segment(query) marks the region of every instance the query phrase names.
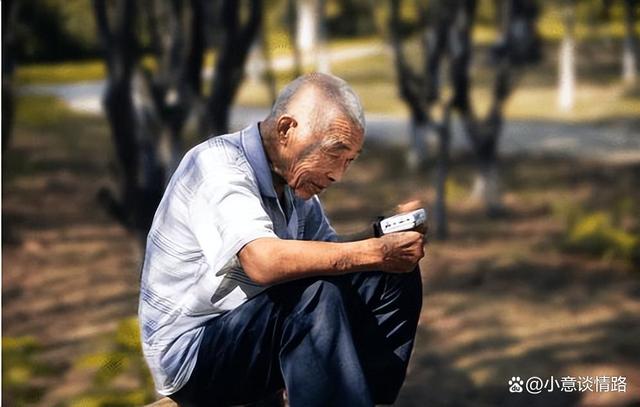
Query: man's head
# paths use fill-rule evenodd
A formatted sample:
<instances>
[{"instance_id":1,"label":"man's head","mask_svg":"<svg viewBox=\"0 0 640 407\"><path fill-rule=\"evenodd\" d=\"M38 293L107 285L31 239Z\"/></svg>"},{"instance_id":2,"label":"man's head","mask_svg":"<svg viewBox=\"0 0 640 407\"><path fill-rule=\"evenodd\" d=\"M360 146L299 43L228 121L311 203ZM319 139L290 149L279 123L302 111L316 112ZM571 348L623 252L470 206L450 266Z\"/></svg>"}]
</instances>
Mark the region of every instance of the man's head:
<instances>
[{"instance_id":1,"label":"man's head","mask_svg":"<svg viewBox=\"0 0 640 407\"><path fill-rule=\"evenodd\" d=\"M261 126L267 134L263 134L268 155L274 172L282 178L292 189L297 196L307 199L341 179L349 165L358 155L362 147L364 136L364 115L358 98L345 81L334 76L316 73L312 73L298 78L285 87L278 97L269 116Z\"/></svg>"}]
</instances>

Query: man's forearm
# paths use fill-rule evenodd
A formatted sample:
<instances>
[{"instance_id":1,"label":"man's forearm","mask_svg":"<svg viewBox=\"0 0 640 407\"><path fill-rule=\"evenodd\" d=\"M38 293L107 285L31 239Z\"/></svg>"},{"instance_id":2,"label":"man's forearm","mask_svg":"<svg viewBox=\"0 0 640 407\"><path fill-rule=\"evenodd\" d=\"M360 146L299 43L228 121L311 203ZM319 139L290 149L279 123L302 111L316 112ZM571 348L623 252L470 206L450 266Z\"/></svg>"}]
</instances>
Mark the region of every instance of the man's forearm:
<instances>
[{"instance_id":1,"label":"man's forearm","mask_svg":"<svg viewBox=\"0 0 640 407\"><path fill-rule=\"evenodd\" d=\"M382 262L384 250L381 243L377 238L345 243L310 241L286 240L275 238L261 238L248 243L238 254L246 274L258 284L269 285L306 277L324 275L334 275L374 269Z\"/></svg>"}]
</instances>

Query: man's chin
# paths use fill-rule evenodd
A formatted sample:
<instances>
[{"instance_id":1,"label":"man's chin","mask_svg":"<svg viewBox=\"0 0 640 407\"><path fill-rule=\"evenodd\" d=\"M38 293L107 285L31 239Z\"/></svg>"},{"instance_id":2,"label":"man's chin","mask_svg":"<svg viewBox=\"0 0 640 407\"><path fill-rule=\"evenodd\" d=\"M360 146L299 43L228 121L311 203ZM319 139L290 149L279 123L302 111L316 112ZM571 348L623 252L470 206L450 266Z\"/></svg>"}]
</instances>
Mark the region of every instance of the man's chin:
<instances>
[{"instance_id":1,"label":"man's chin","mask_svg":"<svg viewBox=\"0 0 640 407\"><path fill-rule=\"evenodd\" d=\"M297 190L293 190L294 195L299 198L305 200L307 200L311 198L316 194L311 192L304 189L295 189Z\"/></svg>"},{"instance_id":2,"label":"man's chin","mask_svg":"<svg viewBox=\"0 0 640 407\"><path fill-rule=\"evenodd\" d=\"M293 192L295 196L304 200L307 200L320 193L322 189L316 187L311 184L305 184L298 188L292 188Z\"/></svg>"}]
</instances>

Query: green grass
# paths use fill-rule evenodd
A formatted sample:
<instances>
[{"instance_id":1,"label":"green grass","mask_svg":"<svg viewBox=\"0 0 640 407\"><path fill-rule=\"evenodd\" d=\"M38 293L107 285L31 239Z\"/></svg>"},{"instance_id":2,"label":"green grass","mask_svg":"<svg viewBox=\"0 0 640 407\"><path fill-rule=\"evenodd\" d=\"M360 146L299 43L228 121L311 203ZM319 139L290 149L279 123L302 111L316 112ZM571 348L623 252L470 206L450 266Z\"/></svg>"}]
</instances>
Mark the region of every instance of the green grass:
<instances>
[{"instance_id":1,"label":"green grass","mask_svg":"<svg viewBox=\"0 0 640 407\"><path fill-rule=\"evenodd\" d=\"M73 62L32 64L20 66L16 69L16 77L17 83L22 85L31 84L56 84L73 83L81 81L99 80L104 79L106 72L104 63L100 60L89 60L91 61Z\"/></svg>"},{"instance_id":2,"label":"green grass","mask_svg":"<svg viewBox=\"0 0 640 407\"><path fill-rule=\"evenodd\" d=\"M21 95L15 99L16 107L14 125L9 144L9 153L4 155L2 172L5 181L9 183L20 177L34 177L67 168L82 167L86 171L98 171L112 152L112 144L106 120L102 117L73 111L63 102L53 96L33 95ZM89 165L80 164L78 157L89 156L96 158ZM47 159L45 151L57 158Z\"/></svg>"},{"instance_id":3,"label":"green grass","mask_svg":"<svg viewBox=\"0 0 640 407\"><path fill-rule=\"evenodd\" d=\"M543 314L536 306L547 303L548 285L536 286L536 276L560 275L565 270L543 263L548 259L569 257L558 243L554 232L581 237L601 234L602 227L588 228L580 227L572 235L562 219L554 218L547 208L563 197L568 197L590 213L606 211L605 220L594 223L633 235L637 229L623 225L638 198L637 188L633 188L638 167L592 165L578 160L553 160L528 156L518 157L502 157L502 169L511 217L492 221L467 204L474 167L468 157L453 156L448 192L452 236L449 242L435 242L430 248L425 278L437 280L425 285L428 301L469 285L469 290L459 297L472 300L461 304L471 307L464 315L472 319L474 311L492 303L489 299L506 300L495 309L509 309L513 304L495 293L517 293L527 287L542 300L529 303L531 314ZM19 101L16 124L16 145L6 156L25 163L35 180L43 179L56 164L71 173L91 177L105 176L106 170L87 172L85 167L71 165L75 160L95 161L94 154L109 155L108 125L104 119L73 113L53 98L26 96ZM428 205L433 205L433 164L428 169L429 173L412 173L403 166L403 150L396 148L373 148L365 151L342 182L322 196L330 217L339 231L356 231L364 227L371 218L418 192ZM86 373L90 384L63 405L96 407L142 405L153 399L153 387L140 354L137 320L125 319L111 336L99 337L108 345L91 347L97 351L87 356L67 355L72 367ZM37 366L38 345L33 339L23 338L17 343L5 342L5 364L17 367L4 377L23 390L21 398L39 396L36 379L49 370ZM366 75L355 70L349 73L356 86L364 88L369 80L393 91L393 86L375 77L386 73L384 63L374 58L369 62L374 73ZM572 267L588 276L589 269L611 255L606 250L597 252L579 251L579 264ZM519 361L508 360L508 368L525 368L537 358ZM503 273L489 279L483 276L505 269L522 279L513 281ZM419 356L414 374L433 369L432 363L421 366ZM424 341L416 350L438 349L437 344ZM460 325L471 330L481 328L483 323L467 323L463 319ZM64 262L74 263L77 259L55 258L61 268ZM518 272L529 264L531 278ZM481 285L472 274L474 270L481 270ZM625 243L615 232L609 241ZM617 295L605 286L601 295ZM483 296L478 304L473 304L474 295ZM580 195L582 189L592 190L592 194ZM628 202L619 201L620 196L629 196ZM629 345L628 357L637 347ZM491 370L498 363L484 363ZM620 210L608 211L619 202ZM118 245L110 253L118 257ZM427 304L424 309L433 310L432 304ZM438 290L438 272L442 274ZM440 331L442 337L450 332Z\"/></svg>"},{"instance_id":4,"label":"green grass","mask_svg":"<svg viewBox=\"0 0 640 407\"><path fill-rule=\"evenodd\" d=\"M562 241L562 249L568 252L582 253L606 259L621 260L630 264L640 265L640 217L629 198L625 198L611 208L592 210L588 210L582 207L574 205L556 206L555 210L557 215L563 218L566 228L563 232Z\"/></svg>"},{"instance_id":5,"label":"green grass","mask_svg":"<svg viewBox=\"0 0 640 407\"><path fill-rule=\"evenodd\" d=\"M83 81L92 81L105 79L107 73L105 64L103 60L90 60L86 61L75 61L51 63L45 63L31 64L20 66L16 69L16 80L18 85L49 84L60 84L75 83ZM143 65L148 68L153 69L155 66L155 60L148 56L143 58ZM213 57L210 53L205 56L205 62L211 65Z\"/></svg>"},{"instance_id":6,"label":"green grass","mask_svg":"<svg viewBox=\"0 0 640 407\"><path fill-rule=\"evenodd\" d=\"M153 401L155 397L153 382L143 359L137 318L132 318L121 320L114 335L108 338L109 344L106 351L94 353L83 357L75 363L77 368L85 370L93 375L92 386L69 402L68 407L90 406L95 407L107 407L141 405L147 404ZM118 387L117 380L123 377L138 384L135 389L131 390L122 389Z\"/></svg>"},{"instance_id":7,"label":"green grass","mask_svg":"<svg viewBox=\"0 0 640 407\"><path fill-rule=\"evenodd\" d=\"M41 351L41 345L33 336L22 336L20 337L2 337L2 352L3 356L2 365L3 387L3 397L8 404L12 404L18 406L28 405L36 402L44 395L45 388L38 384L38 379L49 377L56 374L56 370L50 365L43 363L38 360L38 356Z\"/></svg>"},{"instance_id":8,"label":"green grass","mask_svg":"<svg viewBox=\"0 0 640 407\"><path fill-rule=\"evenodd\" d=\"M16 99L16 106L15 121L22 125L26 125L32 128L44 129L64 123L69 115L74 115L63 101L53 96L37 95L29 95L27 96L21 96Z\"/></svg>"},{"instance_id":9,"label":"green grass","mask_svg":"<svg viewBox=\"0 0 640 407\"><path fill-rule=\"evenodd\" d=\"M72 61L60 63L43 63L18 66L16 74L18 84L68 83L104 79L106 74L105 66L102 60L88 60L86 61ZM610 22L596 22L595 26L589 23L594 14L593 5L585 1L577 6L576 37L579 42L608 40L619 41L624 37L625 33L621 6L616 3L612 8L612 18ZM292 56L291 43L287 30L280 19L285 12L284 5L280 3L268 9L266 15L267 39L272 57ZM543 41L553 43L560 41L564 35L564 27L561 7L554 2L544 2L537 26ZM375 36L331 39L329 49L337 50L386 42L388 13L387 5L375 9L374 16L379 34ZM492 4L488 1L480 3L479 22L473 27L473 38L476 45L485 46L493 42L497 36L496 27L490 22L494 13ZM411 2L404 2L402 10L403 19L413 20L417 12ZM215 59L214 53L209 52L206 58L206 66L212 66ZM336 8L336 4L329 4L329 14ZM640 31L640 20L636 25L636 31ZM145 63L149 63L150 58L147 56Z\"/></svg>"}]
</instances>

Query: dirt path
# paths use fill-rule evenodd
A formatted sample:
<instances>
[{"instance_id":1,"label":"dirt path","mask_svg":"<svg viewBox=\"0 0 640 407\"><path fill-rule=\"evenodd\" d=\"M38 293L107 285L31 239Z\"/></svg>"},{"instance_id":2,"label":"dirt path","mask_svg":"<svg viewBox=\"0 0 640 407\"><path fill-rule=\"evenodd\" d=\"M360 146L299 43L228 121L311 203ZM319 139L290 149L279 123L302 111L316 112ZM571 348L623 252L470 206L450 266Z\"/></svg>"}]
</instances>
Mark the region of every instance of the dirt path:
<instances>
[{"instance_id":1,"label":"dirt path","mask_svg":"<svg viewBox=\"0 0 640 407\"><path fill-rule=\"evenodd\" d=\"M574 123L545 120L519 120L506 122L499 147L502 155L527 154L553 154L573 157L594 158L617 162L640 162L640 124L638 120L615 121L608 123ZM38 94L53 95L62 99L75 111L100 115L102 114L100 99L104 89L104 81L62 85L38 85L28 87L22 90L28 94ZM408 145L410 132L408 119L404 117L376 114L367 114L367 141L404 147ZM267 116L268 109L237 106L232 108L230 123L232 129L240 129ZM457 151L470 151L470 146L459 121L454 121L452 131L452 150ZM431 135L428 141L433 151L437 149L435 136Z\"/></svg>"},{"instance_id":2,"label":"dirt path","mask_svg":"<svg viewBox=\"0 0 640 407\"><path fill-rule=\"evenodd\" d=\"M451 239L445 243L433 242L422 265L425 297L419 335L409 375L397 406L451 405L510 406L630 405L640 400L640 273L618 262L562 253L555 245L563 225L552 213L552 205L561 198L606 205L616 193L639 199L638 191L626 192L640 171L637 164L607 168L581 161L521 158L504 160L510 217L489 221L463 197L451 198ZM92 386L92 377L78 367L78 359L102 349L121 319L136 315L140 253L136 241L98 207L95 198L98 188L109 183L108 164L109 140L105 122L93 116L72 116L64 121L40 127L18 123L10 155L4 162L16 171L3 179L3 336L34 336L42 346L37 358L55 366L56 374L41 380L45 393L39 406L64 405ZM419 190L428 203L434 198L427 180L405 171L400 149L372 149L365 153L343 182L324 196L329 215L340 231L351 231L399 199ZM512 376L533 377L568 376L625 376L629 385L625 393L547 393L532 397L510 394L506 383ZM469 174L462 169L452 174L453 180L465 179ZM123 388L137 385L123 380Z\"/></svg>"},{"instance_id":3,"label":"dirt path","mask_svg":"<svg viewBox=\"0 0 640 407\"><path fill-rule=\"evenodd\" d=\"M640 164L609 167L593 162L520 156L505 160L508 217L490 220L470 202L464 190L453 191L449 199L451 236L447 242L432 242L422 264L424 287L423 309L418 339L409 375L397 404L401 406L627 406L640 400L640 271L617 263L587 256L564 253L559 249L564 224L554 212L553 206L577 204L606 208L622 196L636 201L640 196L629 188L640 174ZM329 213L343 230L352 230L349 219L373 216L380 207L390 207L397 197L410 196L415 190L424 191L423 199L432 203L433 192L425 180L392 163L402 158L402 151L385 149L363 159L343 183L324 197ZM629 384L625 392L545 392L536 396L508 393L508 381L513 376L542 378L624 376ZM468 174L458 168L451 177L462 184ZM357 196L367 196L367 201L358 200ZM386 166L379 164L386 158Z\"/></svg>"},{"instance_id":4,"label":"dirt path","mask_svg":"<svg viewBox=\"0 0 640 407\"><path fill-rule=\"evenodd\" d=\"M137 303L139 250L135 241L96 205L96 195L99 188L106 184L108 141L105 125L99 120L75 118L64 124L54 125L49 129L27 128L18 123L10 152L3 161L5 167L17 169L20 174L3 173L3 337L33 336L42 347L37 359L54 367L54 374L42 383L49 393L41 406L52 406L78 392L91 378L85 378L83 382L66 380L66 375L80 356L95 350L107 335L113 332L119 320L135 314Z\"/></svg>"}]
</instances>

